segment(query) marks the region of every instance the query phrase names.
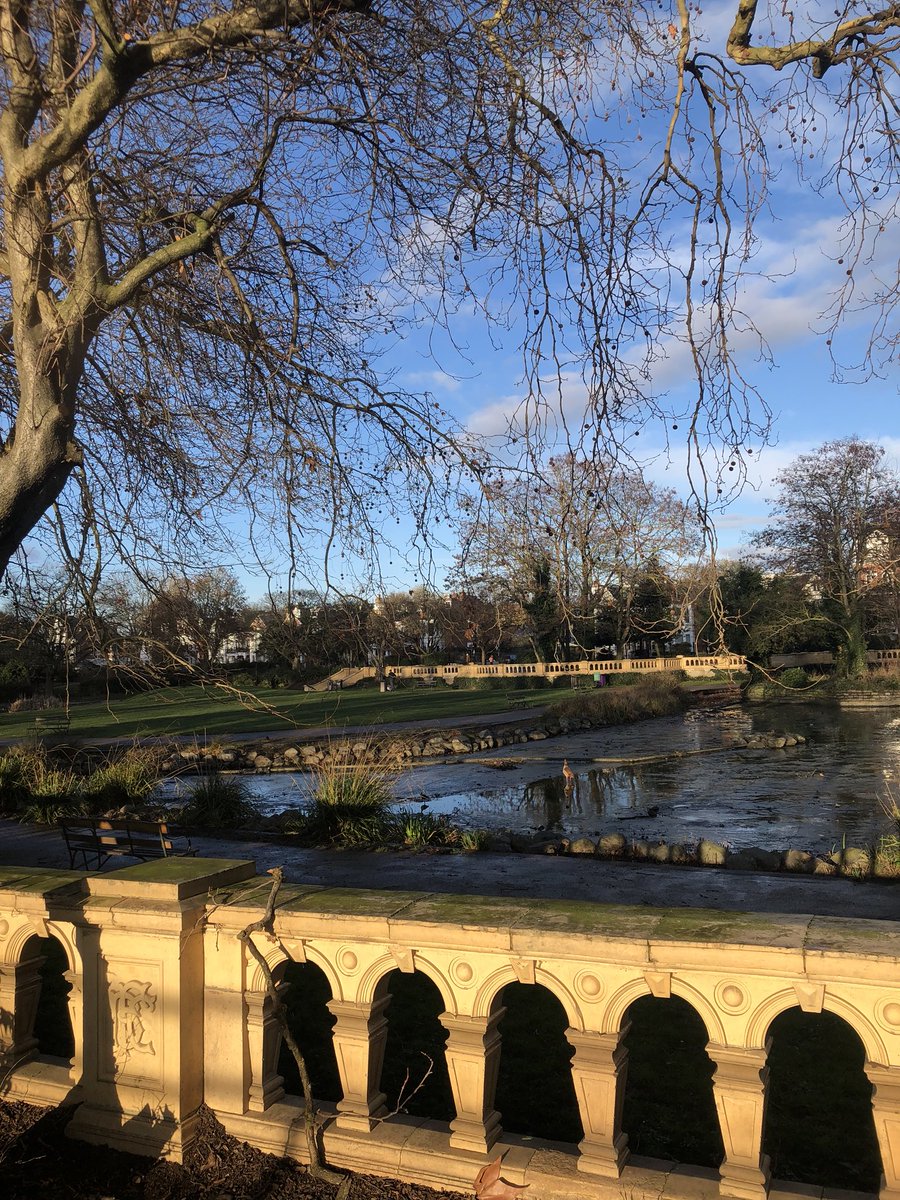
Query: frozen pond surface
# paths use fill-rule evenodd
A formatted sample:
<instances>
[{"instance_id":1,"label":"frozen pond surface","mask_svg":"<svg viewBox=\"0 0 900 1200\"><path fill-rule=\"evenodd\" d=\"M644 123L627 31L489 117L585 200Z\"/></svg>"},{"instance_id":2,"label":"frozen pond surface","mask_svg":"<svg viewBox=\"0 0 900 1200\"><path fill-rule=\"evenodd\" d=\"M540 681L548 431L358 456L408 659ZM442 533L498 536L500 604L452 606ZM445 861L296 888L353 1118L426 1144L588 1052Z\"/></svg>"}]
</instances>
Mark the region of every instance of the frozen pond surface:
<instances>
[{"instance_id":1,"label":"frozen pond surface","mask_svg":"<svg viewBox=\"0 0 900 1200\"><path fill-rule=\"evenodd\" d=\"M544 830L572 837L618 831L629 837L672 842L708 838L738 847L754 845L826 851L842 843L860 845L874 839L888 827L880 802L891 780L900 780L900 713L897 709L841 710L836 706L788 705L751 706L700 719L668 718L504 748L481 755L493 761L520 760L508 771L463 760L449 764L413 767L397 781L397 800L451 816L461 826L536 832ZM256 802L266 814L305 804L308 796L303 774L251 777ZM754 731L796 732L809 737L809 744L776 752L728 748L732 739ZM709 749L716 753L625 765L590 761L614 757L635 759ZM562 773L563 755L578 778L567 796Z\"/></svg>"}]
</instances>

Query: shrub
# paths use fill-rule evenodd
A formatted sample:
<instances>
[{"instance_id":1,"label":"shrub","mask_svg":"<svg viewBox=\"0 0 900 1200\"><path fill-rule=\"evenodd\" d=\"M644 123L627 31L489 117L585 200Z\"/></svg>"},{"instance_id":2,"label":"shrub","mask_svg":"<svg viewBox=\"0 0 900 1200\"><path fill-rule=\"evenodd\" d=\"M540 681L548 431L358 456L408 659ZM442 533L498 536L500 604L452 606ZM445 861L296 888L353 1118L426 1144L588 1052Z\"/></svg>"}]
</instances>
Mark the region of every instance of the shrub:
<instances>
[{"instance_id":1,"label":"shrub","mask_svg":"<svg viewBox=\"0 0 900 1200\"><path fill-rule=\"evenodd\" d=\"M355 847L383 845L390 840L390 817L381 806L354 806L337 803L324 803L314 800L310 808L299 812L288 818L285 824L285 832L297 834L306 844L321 844L336 847Z\"/></svg>"},{"instance_id":2,"label":"shrub","mask_svg":"<svg viewBox=\"0 0 900 1200\"><path fill-rule=\"evenodd\" d=\"M60 794L46 793L40 795L24 808L21 818L22 822L40 824L54 824L58 821L67 817L83 816L89 813L92 806L87 798L79 794Z\"/></svg>"},{"instance_id":3,"label":"shrub","mask_svg":"<svg viewBox=\"0 0 900 1200\"><path fill-rule=\"evenodd\" d=\"M488 831L483 829L475 829L473 830L460 830L459 835L459 849L465 852L475 852L485 850L488 844L489 836Z\"/></svg>"},{"instance_id":4,"label":"shrub","mask_svg":"<svg viewBox=\"0 0 900 1200\"><path fill-rule=\"evenodd\" d=\"M29 798L30 793L25 780L21 755L14 752L8 752L0 756L0 812L9 813L15 812L19 805Z\"/></svg>"},{"instance_id":5,"label":"shrub","mask_svg":"<svg viewBox=\"0 0 900 1200\"><path fill-rule=\"evenodd\" d=\"M91 773L82 786L85 794L92 796L103 806L108 807L146 799L156 787L160 778L160 766L165 754L161 749L134 746L119 757L107 760L101 767Z\"/></svg>"},{"instance_id":6,"label":"shrub","mask_svg":"<svg viewBox=\"0 0 900 1200\"><path fill-rule=\"evenodd\" d=\"M407 809L394 813L392 822L398 840L405 848L419 849L429 846L444 846L457 844L459 837L459 832L451 826L447 818L426 812Z\"/></svg>"},{"instance_id":7,"label":"shrub","mask_svg":"<svg viewBox=\"0 0 900 1200\"><path fill-rule=\"evenodd\" d=\"M552 703L550 710L552 716L587 719L597 725L619 724L676 713L684 706L684 695L677 680L671 673L661 673L641 676L634 684L626 688L579 690Z\"/></svg>"},{"instance_id":8,"label":"shrub","mask_svg":"<svg viewBox=\"0 0 900 1200\"><path fill-rule=\"evenodd\" d=\"M783 670L778 677L778 683L787 688L802 689L806 688L810 685L810 681L806 671L801 667L791 667Z\"/></svg>"},{"instance_id":9,"label":"shrub","mask_svg":"<svg viewBox=\"0 0 900 1200\"><path fill-rule=\"evenodd\" d=\"M21 696L10 703L8 710L11 713L34 711L39 712L59 709L64 707L63 701L58 697L50 695L33 695L29 696Z\"/></svg>"},{"instance_id":10,"label":"shrub","mask_svg":"<svg viewBox=\"0 0 900 1200\"><path fill-rule=\"evenodd\" d=\"M882 801L882 807L891 824L889 832L881 836L875 852L877 872L882 875L900 875L900 803L889 787Z\"/></svg>"},{"instance_id":11,"label":"shrub","mask_svg":"<svg viewBox=\"0 0 900 1200\"><path fill-rule=\"evenodd\" d=\"M551 681L543 675L506 675L473 677L465 676L457 676L454 686L465 690L488 691L515 691L540 689L550 685Z\"/></svg>"},{"instance_id":12,"label":"shrub","mask_svg":"<svg viewBox=\"0 0 900 1200\"><path fill-rule=\"evenodd\" d=\"M238 776L225 776L215 771L201 777L194 787L187 802L180 811L179 820L186 824L204 828L237 828L247 825L259 817L258 809L250 800L250 791L246 780Z\"/></svg>"}]
</instances>

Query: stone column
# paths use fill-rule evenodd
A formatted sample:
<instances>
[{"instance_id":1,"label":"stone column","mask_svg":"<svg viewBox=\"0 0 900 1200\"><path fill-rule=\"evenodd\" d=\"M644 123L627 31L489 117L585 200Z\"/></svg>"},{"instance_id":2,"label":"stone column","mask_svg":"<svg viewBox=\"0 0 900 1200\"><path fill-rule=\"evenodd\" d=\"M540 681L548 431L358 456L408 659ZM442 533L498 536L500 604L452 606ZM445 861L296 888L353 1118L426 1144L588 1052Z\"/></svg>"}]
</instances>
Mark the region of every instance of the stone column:
<instances>
[{"instance_id":1,"label":"stone column","mask_svg":"<svg viewBox=\"0 0 900 1200\"><path fill-rule=\"evenodd\" d=\"M383 1014L391 999L389 994L368 1004L333 1000L326 1005L336 1020L332 1035L343 1095L337 1106L336 1126L344 1129L368 1132L374 1127L377 1118L386 1112L385 1095L379 1090L387 1033L387 1021Z\"/></svg>"},{"instance_id":2,"label":"stone column","mask_svg":"<svg viewBox=\"0 0 900 1200\"><path fill-rule=\"evenodd\" d=\"M248 1100L248 1110L254 1112L262 1112L272 1104L282 1099L284 1095L283 1079L277 1072L278 1061L282 1040L281 1027L272 1012L273 1004L268 992L250 992L245 995L248 1041L250 1056L250 1082ZM286 990L285 985L276 985L276 990L281 993Z\"/></svg>"},{"instance_id":3,"label":"stone column","mask_svg":"<svg viewBox=\"0 0 900 1200\"><path fill-rule=\"evenodd\" d=\"M487 1017L455 1016L445 1012L439 1018L448 1033L445 1054L457 1117L451 1123L450 1145L455 1148L482 1154L490 1150L501 1134L500 1115L494 1108L501 1044L501 1036L496 1028L507 1010L502 1006Z\"/></svg>"},{"instance_id":4,"label":"stone column","mask_svg":"<svg viewBox=\"0 0 900 1200\"><path fill-rule=\"evenodd\" d=\"M770 1041L763 1050L741 1048L708 1043L707 1050L716 1067L713 1082L714 1096L726 1155L720 1167L720 1195L746 1200L762 1200L767 1195L770 1173L768 1156L762 1153L762 1137L764 1124L768 1070L766 1062Z\"/></svg>"},{"instance_id":5,"label":"stone column","mask_svg":"<svg viewBox=\"0 0 900 1200\"><path fill-rule=\"evenodd\" d=\"M619 1032L604 1033L566 1029L566 1037L575 1052L571 1068L584 1134L579 1149L578 1169L596 1175L619 1178L627 1155L627 1135L621 1130L628 1052L623 1042L629 1026L626 1022Z\"/></svg>"},{"instance_id":6,"label":"stone column","mask_svg":"<svg viewBox=\"0 0 900 1200\"><path fill-rule=\"evenodd\" d=\"M84 958L84 1059L81 1102L66 1130L71 1136L138 1154L180 1160L195 1138L203 1099L205 1058L221 1054L223 1048L205 1044L203 931L209 893L255 875L253 863L183 858L170 858L86 878L89 897L83 908L83 920L93 936L82 940L96 950Z\"/></svg>"},{"instance_id":7,"label":"stone column","mask_svg":"<svg viewBox=\"0 0 900 1200\"><path fill-rule=\"evenodd\" d=\"M34 938L26 942L23 955L16 964L0 964L0 1057L2 1057L4 1069L17 1068L34 1058L38 1050L38 1043L34 1033L34 1025L41 989L41 969L44 959L38 940Z\"/></svg>"},{"instance_id":8,"label":"stone column","mask_svg":"<svg viewBox=\"0 0 900 1200\"><path fill-rule=\"evenodd\" d=\"M73 1033L74 1051L69 1074L70 1081L73 1085L78 1084L83 1074L84 1058L84 1040L81 1032L83 1028L84 994L84 981L81 972L66 970L64 977L70 987L67 997L68 1012Z\"/></svg>"},{"instance_id":9,"label":"stone column","mask_svg":"<svg viewBox=\"0 0 900 1200\"><path fill-rule=\"evenodd\" d=\"M250 1107L251 1081L259 1075L261 1060L252 1041L254 1026L249 1002L244 1003L247 978L254 963L232 926L216 924L221 914L214 911L204 930L204 1038L210 1052L204 1056L204 1100L215 1112L241 1114Z\"/></svg>"},{"instance_id":10,"label":"stone column","mask_svg":"<svg viewBox=\"0 0 900 1200\"><path fill-rule=\"evenodd\" d=\"M900 1200L900 1066L888 1067L866 1061L865 1071L873 1086L872 1101L873 1115L882 1159L882 1174L879 1200Z\"/></svg>"}]
</instances>

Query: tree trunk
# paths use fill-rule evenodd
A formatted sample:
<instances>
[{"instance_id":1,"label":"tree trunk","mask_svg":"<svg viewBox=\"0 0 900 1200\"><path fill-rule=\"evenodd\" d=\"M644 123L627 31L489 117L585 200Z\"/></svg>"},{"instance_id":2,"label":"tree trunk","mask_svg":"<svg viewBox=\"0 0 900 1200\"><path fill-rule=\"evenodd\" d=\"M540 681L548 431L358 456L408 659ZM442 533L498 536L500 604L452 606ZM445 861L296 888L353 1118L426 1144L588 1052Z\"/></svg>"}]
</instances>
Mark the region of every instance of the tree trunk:
<instances>
[{"instance_id":1,"label":"tree trunk","mask_svg":"<svg viewBox=\"0 0 900 1200\"><path fill-rule=\"evenodd\" d=\"M5 571L11 558L24 539L59 496L74 467L81 462L81 453L72 436L72 422L51 380L36 374L30 377L20 370L21 396L15 428L0 452L0 575Z\"/></svg>"},{"instance_id":2,"label":"tree trunk","mask_svg":"<svg viewBox=\"0 0 900 1200\"><path fill-rule=\"evenodd\" d=\"M867 646L863 628L862 616L855 613L844 625L845 643L838 650L835 663L835 673L841 678L855 678L865 675L868 669L867 656Z\"/></svg>"}]
</instances>

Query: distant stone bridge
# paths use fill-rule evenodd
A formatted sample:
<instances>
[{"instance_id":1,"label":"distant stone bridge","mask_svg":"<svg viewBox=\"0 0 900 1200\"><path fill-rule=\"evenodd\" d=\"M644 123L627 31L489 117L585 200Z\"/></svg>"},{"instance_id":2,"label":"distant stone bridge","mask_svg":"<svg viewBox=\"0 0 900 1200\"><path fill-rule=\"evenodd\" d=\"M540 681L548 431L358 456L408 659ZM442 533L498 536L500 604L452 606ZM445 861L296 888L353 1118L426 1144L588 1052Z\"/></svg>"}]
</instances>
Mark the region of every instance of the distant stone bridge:
<instances>
[{"instance_id":1,"label":"distant stone bridge","mask_svg":"<svg viewBox=\"0 0 900 1200\"><path fill-rule=\"evenodd\" d=\"M454 663L436 666L396 666L387 669L398 679L411 679L426 683L440 681L452 685L458 679L544 677L552 681L564 676L684 671L690 677L704 677L719 671L746 671L746 658L740 655L726 654L703 656L677 656L664 658L604 659L589 659L566 662L506 663ZM363 680L376 678L378 673L376 667L355 667L338 670L309 689L319 691L332 687L349 687Z\"/></svg>"}]
</instances>

